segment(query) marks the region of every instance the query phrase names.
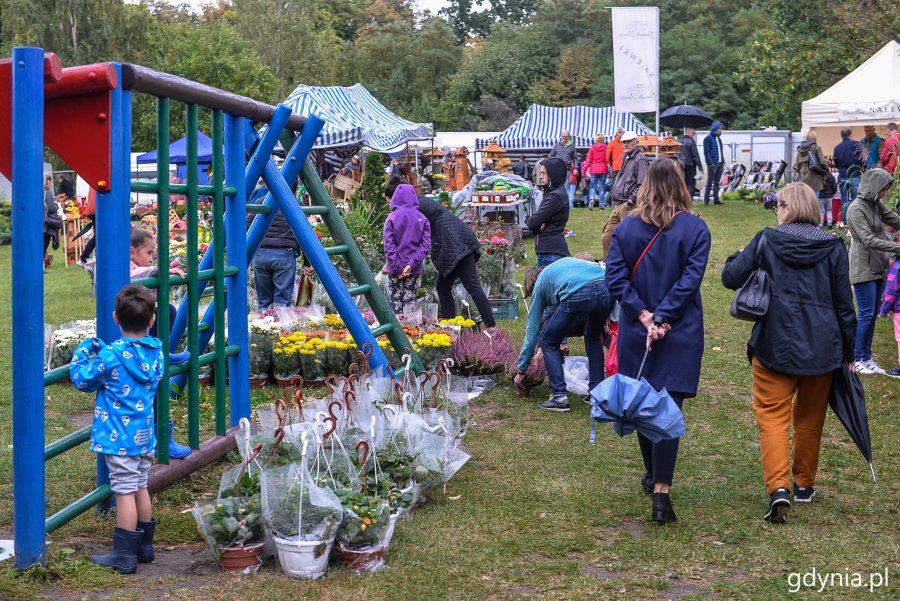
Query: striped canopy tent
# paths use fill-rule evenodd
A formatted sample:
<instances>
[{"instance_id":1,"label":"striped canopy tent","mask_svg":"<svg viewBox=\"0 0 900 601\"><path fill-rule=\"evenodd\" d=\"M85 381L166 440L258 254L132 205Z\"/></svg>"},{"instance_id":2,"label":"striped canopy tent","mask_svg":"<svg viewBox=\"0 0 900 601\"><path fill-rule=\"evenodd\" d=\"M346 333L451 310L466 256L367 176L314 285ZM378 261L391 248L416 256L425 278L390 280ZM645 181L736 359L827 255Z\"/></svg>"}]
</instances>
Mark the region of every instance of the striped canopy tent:
<instances>
[{"instance_id":1,"label":"striped canopy tent","mask_svg":"<svg viewBox=\"0 0 900 601\"><path fill-rule=\"evenodd\" d=\"M553 107L536 104L532 104L527 111L508 128L495 138L475 140L477 149L481 149L494 140L501 146L509 151L550 149L560 138L560 133L564 130L569 131L577 148L588 148L593 144L595 136L600 133L604 134L608 137L613 136L619 126L639 134L653 134L653 132L631 114L617 112L614 107L589 107L585 106Z\"/></svg>"},{"instance_id":2,"label":"striped canopy tent","mask_svg":"<svg viewBox=\"0 0 900 601\"><path fill-rule=\"evenodd\" d=\"M316 115L326 122L314 148L331 149L346 146L362 146L383 152L397 147L411 141L431 140L434 136L432 123L415 123L402 118L390 111L377 101L362 84L356 84L350 87L322 87L299 85L283 103L292 109L293 113L303 116Z\"/></svg>"}]
</instances>

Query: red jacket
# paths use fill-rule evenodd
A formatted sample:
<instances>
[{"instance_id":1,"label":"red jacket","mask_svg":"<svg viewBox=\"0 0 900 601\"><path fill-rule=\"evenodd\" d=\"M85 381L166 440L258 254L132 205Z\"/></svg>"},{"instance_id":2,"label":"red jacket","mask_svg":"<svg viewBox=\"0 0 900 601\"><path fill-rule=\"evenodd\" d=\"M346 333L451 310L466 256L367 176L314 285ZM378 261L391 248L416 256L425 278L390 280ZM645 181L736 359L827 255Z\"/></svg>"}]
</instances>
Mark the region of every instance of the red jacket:
<instances>
[{"instance_id":1,"label":"red jacket","mask_svg":"<svg viewBox=\"0 0 900 601\"><path fill-rule=\"evenodd\" d=\"M893 176L900 162L900 137L900 132L894 132L883 144L880 160L885 170Z\"/></svg>"},{"instance_id":2,"label":"red jacket","mask_svg":"<svg viewBox=\"0 0 900 601\"><path fill-rule=\"evenodd\" d=\"M624 157L624 147L621 141L621 134L618 134L608 145L606 154L607 162L611 164L613 172L617 172L621 169Z\"/></svg>"},{"instance_id":3,"label":"red jacket","mask_svg":"<svg viewBox=\"0 0 900 601\"><path fill-rule=\"evenodd\" d=\"M591 147L588 152L585 163L585 175L591 174L593 175L608 174L607 149L607 145L602 142L596 142Z\"/></svg>"}]
</instances>

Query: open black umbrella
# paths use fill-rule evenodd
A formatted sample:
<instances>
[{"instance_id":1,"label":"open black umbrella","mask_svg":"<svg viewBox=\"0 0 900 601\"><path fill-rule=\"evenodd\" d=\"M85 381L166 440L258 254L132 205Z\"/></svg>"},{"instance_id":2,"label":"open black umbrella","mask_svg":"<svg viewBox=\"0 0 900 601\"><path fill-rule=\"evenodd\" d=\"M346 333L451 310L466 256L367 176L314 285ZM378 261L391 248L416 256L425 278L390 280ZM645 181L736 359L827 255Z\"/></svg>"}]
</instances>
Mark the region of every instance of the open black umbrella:
<instances>
[{"instance_id":1,"label":"open black umbrella","mask_svg":"<svg viewBox=\"0 0 900 601\"><path fill-rule=\"evenodd\" d=\"M705 127L712 124L713 118L707 113L701 109L685 104L666 109L660 116L659 120L660 124L669 127L678 128L693 127L691 128Z\"/></svg>"},{"instance_id":2,"label":"open black umbrella","mask_svg":"<svg viewBox=\"0 0 900 601\"><path fill-rule=\"evenodd\" d=\"M877 481L872 461L872 448L863 386L856 374L849 371L849 366L845 363L840 370L836 370L832 383L828 403L849 434L869 464L872 472L873 480Z\"/></svg>"}]
</instances>

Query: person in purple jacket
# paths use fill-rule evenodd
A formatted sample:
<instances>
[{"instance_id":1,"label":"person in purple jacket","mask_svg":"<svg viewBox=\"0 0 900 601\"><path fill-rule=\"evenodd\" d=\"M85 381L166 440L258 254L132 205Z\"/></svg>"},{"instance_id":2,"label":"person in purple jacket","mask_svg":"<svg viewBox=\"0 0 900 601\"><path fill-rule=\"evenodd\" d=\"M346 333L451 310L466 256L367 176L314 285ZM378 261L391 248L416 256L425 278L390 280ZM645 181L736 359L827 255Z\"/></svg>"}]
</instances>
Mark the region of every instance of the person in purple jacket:
<instances>
[{"instance_id":1,"label":"person in purple jacket","mask_svg":"<svg viewBox=\"0 0 900 601\"><path fill-rule=\"evenodd\" d=\"M389 301L395 314L403 314L407 305L415 300L417 291L421 284L424 260L430 249L431 243L431 234L429 221L419 210L419 202L413 186L401 183L396 189L391 199L391 211L386 220L384 227L384 247L386 262L382 271L389 276Z\"/></svg>"}]
</instances>

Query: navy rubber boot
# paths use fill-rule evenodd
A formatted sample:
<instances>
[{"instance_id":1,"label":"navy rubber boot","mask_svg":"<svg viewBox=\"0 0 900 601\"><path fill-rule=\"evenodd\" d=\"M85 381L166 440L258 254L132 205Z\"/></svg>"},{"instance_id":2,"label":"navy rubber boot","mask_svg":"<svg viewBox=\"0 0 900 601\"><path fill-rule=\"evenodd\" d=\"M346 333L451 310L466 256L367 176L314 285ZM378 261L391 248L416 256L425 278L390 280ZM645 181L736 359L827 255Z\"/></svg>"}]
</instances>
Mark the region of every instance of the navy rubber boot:
<instances>
[{"instance_id":1,"label":"navy rubber boot","mask_svg":"<svg viewBox=\"0 0 900 601\"><path fill-rule=\"evenodd\" d=\"M151 563L154 559L154 549L153 544L157 520L152 518L150 522L144 522L138 521L137 524L138 529L143 531L143 535L137 550L137 559L138 563Z\"/></svg>"},{"instance_id":2,"label":"navy rubber boot","mask_svg":"<svg viewBox=\"0 0 900 601\"><path fill-rule=\"evenodd\" d=\"M122 574L134 574L137 569L137 551L143 536L143 530L129 531L115 526L114 531L112 551L104 555L92 555L89 559L93 562L105 567L109 567Z\"/></svg>"},{"instance_id":3,"label":"navy rubber boot","mask_svg":"<svg viewBox=\"0 0 900 601\"><path fill-rule=\"evenodd\" d=\"M169 457L173 459L182 459L188 456L192 453L192 449L188 446L182 445L175 441L173 435L174 422L170 419L169 424Z\"/></svg>"}]
</instances>

